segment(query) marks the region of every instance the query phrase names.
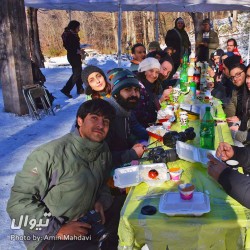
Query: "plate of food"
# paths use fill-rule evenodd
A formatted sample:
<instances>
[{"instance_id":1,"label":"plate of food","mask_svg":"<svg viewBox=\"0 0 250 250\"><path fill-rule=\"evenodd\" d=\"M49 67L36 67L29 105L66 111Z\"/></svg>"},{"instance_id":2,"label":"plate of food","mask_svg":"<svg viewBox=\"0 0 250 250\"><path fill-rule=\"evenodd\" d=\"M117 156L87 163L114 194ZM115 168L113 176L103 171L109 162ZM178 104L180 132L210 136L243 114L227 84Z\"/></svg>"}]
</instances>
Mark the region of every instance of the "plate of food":
<instances>
[{"instance_id":1,"label":"plate of food","mask_svg":"<svg viewBox=\"0 0 250 250\"><path fill-rule=\"evenodd\" d=\"M166 181L170 180L170 177L169 172L165 163L156 163L152 164L138 165L119 168L115 169L114 176L113 175L114 183L115 187L123 188L131 186L135 186L142 182L146 183L150 186L155 186L160 185Z\"/></svg>"}]
</instances>

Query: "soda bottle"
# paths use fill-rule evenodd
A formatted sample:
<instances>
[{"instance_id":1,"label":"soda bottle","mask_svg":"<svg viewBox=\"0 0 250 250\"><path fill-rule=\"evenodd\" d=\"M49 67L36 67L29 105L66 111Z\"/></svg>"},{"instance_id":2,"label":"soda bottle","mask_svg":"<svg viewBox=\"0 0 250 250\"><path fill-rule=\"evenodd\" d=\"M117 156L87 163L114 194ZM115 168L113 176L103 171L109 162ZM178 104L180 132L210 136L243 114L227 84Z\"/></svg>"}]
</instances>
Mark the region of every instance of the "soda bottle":
<instances>
[{"instance_id":1,"label":"soda bottle","mask_svg":"<svg viewBox=\"0 0 250 250\"><path fill-rule=\"evenodd\" d=\"M191 81L190 84L190 88L191 96L192 100L196 99L196 83L193 81Z\"/></svg>"},{"instance_id":2,"label":"soda bottle","mask_svg":"<svg viewBox=\"0 0 250 250\"><path fill-rule=\"evenodd\" d=\"M194 67L194 63L190 63L188 69L187 74L188 72L188 82L191 83L189 82L193 81L195 68Z\"/></svg>"},{"instance_id":3,"label":"soda bottle","mask_svg":"<svg viewBox=\"0 0 250 250\"><path fill-rule=\"evenodd\" d=\"M186 84L188 81L188 77L186 68L184 68L186 67L182 68L180 75L180 88L182 92L186 92L187 91L187 87Z\"/></svg>"},{"instance_id":4,"label":"soda bottle","mask_svg":"<svg viewBox=\"0 0 250 250\"><path fill-rule=\"evenodd\" d=\"M199 67L195 67L193 79L195 81L197 90L200 90L200 71Z\"/></svg>"},{"instance_id":5,"label":"soda bottle","mask_svg":"<svg viewBox=\"0 0 250 250\"><path fill-rule=\"evenodd\" d=\"M200 128L200 144L201 148L210 149L214 149L214 141L215 133L214 124L214 120L210 112L210 107L206 107L204 116L203 117L201 121Z\"/></svg>"}]
</instances>

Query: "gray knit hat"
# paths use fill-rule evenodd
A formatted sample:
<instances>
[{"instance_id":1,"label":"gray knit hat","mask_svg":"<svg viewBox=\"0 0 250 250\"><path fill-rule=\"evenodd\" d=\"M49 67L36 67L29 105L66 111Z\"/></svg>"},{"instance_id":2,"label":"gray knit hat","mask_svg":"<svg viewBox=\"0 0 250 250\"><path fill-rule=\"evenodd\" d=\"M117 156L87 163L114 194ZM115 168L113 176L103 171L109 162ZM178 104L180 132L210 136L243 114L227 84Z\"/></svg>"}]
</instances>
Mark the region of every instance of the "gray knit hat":
<instances>
[{"instance_id":1,"label":"gray knit hat","mask_svg":"<svg viewBox=\"0 0 250 250\"><path fill-rule=\"evenodd\" d=\"M112 96L113 96L119 93L122 89L133 86L136 87L140 88L141 87L138 81L133 73L127 69L122 70L124 71L119 71L115 74L111 80L111 84L113 85L112 92L111 91Z\"/></svg>"}]
</instances>

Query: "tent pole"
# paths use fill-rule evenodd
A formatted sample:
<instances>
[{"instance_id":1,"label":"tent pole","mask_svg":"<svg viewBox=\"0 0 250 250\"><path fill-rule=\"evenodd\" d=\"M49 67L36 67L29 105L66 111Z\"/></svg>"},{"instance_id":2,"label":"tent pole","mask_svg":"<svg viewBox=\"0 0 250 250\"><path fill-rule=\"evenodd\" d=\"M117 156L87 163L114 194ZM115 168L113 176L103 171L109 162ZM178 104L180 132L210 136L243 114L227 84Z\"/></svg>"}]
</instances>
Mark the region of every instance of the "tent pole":
<instances>
[{"instance_id":1,"label":"tent pole","mask_svg":"<svg viewBox=\"0 0 250 250\"><path fill-rule=\"evenodd\" d=\"M71 10L68 10L69 16L69 21L73 20L72 19L71 13L72 15Z\"/></svg>"},{"instance_id":2,"label":"tent pole","mask_svg":"<svg viewBox=\"0 0 250 250\"><path fill-rule=\"evenodd\" d=\"M250 49L250 28L249 30L249 36L248 49L247 61L247 65L249 65Z\"/></svg>"},{"instance_id":3,"label":"tent pole","mask_svg":"<svg viewBox=\"0 0 250 250\"><path fill-rule=\"evenodd\" d=\"M118 67L122 66L121 65L121 47L122 31L121 33L122 27L122 12L121 1L119 1L119 5L118 20Z\"/></svg>"},{"instance_id":4,"label":"tent pole","mask_svg":"<svg viewBox=\"0 0 250 250\"><path fill-rule=\"evenodd\" d=\"M155 15L155 40L158 41L159 39L159 31L158 33L159 21L158 4L156 4Z\"/></svg>"}]
</instances>

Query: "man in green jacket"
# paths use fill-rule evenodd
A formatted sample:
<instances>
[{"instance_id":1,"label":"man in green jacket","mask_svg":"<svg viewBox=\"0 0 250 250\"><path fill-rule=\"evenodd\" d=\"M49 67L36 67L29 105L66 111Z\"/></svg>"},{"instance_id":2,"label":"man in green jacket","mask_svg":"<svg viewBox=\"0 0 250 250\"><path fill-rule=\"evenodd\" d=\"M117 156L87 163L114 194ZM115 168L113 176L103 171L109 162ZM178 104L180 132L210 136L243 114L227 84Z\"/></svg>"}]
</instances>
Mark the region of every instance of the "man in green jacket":
<instances>
[{"instance_id":1,"label":"man in green jacket","mask_svg":"<svg viewBox=\"0 0 250 250\"><path fill-rule=\"evenodd\" d=\"M31 153L27 159L21 172L16 175L15 181L7 207L7 210L12 220L11 229L23 229L25 243L28 249L98 249L99 242L87 237L91 231L91 223L78 222L78 219L87 214L89 210L94 210L100 214L102 224L106 222L104 212L112 205L112 197L106 184L112 165L111 155L108 146L104 141L109 129L110 122L115 116L115 110L110 104L101 99L85 101L78 109L76 119L77 127L75 131L41 146Z\"/></svg>"},{"instance_id":2,"label":"man in green jacket","mask_svg":"<svg viewBox=\"0 0 250 250\"><path fill-rule=\"evenodd\" d=\"M211 53L214 52L219 46L219 41L218 34L214 31L211 28L210 20L207 18L203 20L202 25L202 30L199 34L198 32L196 43L196 49L197 61L207 61L208 63Z\"/></svg>"}]
</instances>

